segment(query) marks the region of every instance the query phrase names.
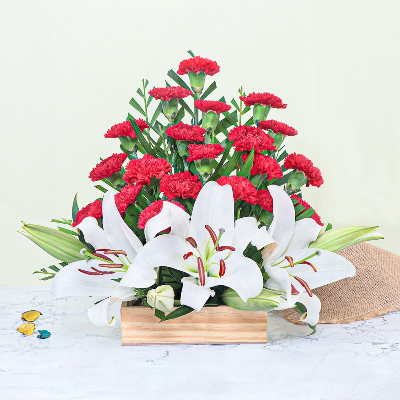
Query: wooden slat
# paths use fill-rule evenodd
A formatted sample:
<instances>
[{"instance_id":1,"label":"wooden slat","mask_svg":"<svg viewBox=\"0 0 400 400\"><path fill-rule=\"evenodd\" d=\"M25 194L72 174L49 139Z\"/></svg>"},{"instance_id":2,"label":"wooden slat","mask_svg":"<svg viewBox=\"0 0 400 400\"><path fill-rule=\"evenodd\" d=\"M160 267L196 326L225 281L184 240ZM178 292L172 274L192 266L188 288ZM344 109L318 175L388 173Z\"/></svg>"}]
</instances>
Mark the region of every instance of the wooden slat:
<instances>
[{"instance_id":1,"label":"wooden slat","mask_svg":"<svg viewBox=\"0 0 400 400\"><path fill-rule=\"evenodd\" d=\"M208 307L203 307L200 313L194 312L175 319L162 322L154 316L154 311L147 307L131 306L124 302L121 308L121 321L122 345L167 344L223 344L246 343L265 343L267 339L267 313L259 311L246 311L236 310L226 306Z\"/></svg>"}]
</instances>

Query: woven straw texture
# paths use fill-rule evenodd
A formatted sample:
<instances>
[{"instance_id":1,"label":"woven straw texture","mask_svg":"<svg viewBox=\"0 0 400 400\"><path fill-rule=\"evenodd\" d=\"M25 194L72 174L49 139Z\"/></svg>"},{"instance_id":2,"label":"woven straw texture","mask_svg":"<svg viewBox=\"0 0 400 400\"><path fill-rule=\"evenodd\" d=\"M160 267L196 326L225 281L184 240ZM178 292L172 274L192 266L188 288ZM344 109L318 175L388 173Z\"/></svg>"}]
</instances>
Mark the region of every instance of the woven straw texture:
<instances>
[{"instance_id":1,"label":"woven straw texture","mask_svg":"<svg viewBox=\"0 0 400 400\"><path fill-rule=\"evenodd\" d=\"M400 310L400 256L364 242L345 249L339 253L353 263L356 269L356 277L347 278L313 290L321 301L322 306L319 323L348 323L360 320L364 320L384 315L391 312ZM293 323L303 324L299 320L300 314L290 309L281 311L287 320Z\"/></svg>"}]
</instances>

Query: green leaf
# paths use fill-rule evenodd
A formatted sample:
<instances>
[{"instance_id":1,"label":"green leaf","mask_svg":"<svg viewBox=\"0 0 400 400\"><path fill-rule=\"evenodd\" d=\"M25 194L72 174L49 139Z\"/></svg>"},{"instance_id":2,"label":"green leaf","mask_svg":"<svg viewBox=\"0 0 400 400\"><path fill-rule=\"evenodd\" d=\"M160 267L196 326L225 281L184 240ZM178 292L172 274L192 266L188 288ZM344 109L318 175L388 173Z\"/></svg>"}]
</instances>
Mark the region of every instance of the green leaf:
<instances>
[{"instance_id":1,"label":"green leaf","mask_svg":"<svg viewBox=\"0 0 400 400\"><path fill-rule=\"evenodd\" d=\"M60 270L60 268L56 267L58 266L52 265L48 267L50 268L50 269L56 272L59 272Z\"/></svg>"},{"instance_id":2,"label":"green leaf","mask_svg":"<svg viewBox=\"0 0 400 400\"><path fill-rule=\"evenodd\" d=\"M240 108L235 99L233 98L231 101L231 103L237 110L238 112L240 109Z\"/></svg>"},{"instance_id":3,"label":"green leaf","mask_svg":"<svg viewBox=\"0 0 400 400\"><path fill-rule=\"evenodd\" d=\"M74 231L60 227L58 227L58 230L65 233L75 236L78 236L78 233Z\"/></svg>"},{"instance_id":4,"label":"green leaf","mask_svg":"<svg viewBox=\"0 0 400 400\"><path fill-rule=\"evenodd\" d=\"M248 121L245 122L245 125L248 126L252 125L254 123L253 118L252 116Z\"/></svg>"},{"instance_id":5,"label":"green leaf","mask_svg":"<svg viewBox=\"0 0 400 400\"><path fill-rule=\"evenodd\" d=\"M183 107L181 107L178 111L174 120L175 125L176 124L180 122L183 118L185 114L185 111Z\"/></svg>"},{"instance_id":6,"label":"green leaf","mask_svg":"<svg viewBox=\"0 0 400 400\"><path fill-rule=\"evenodd\" d=\"M255 298L249 298L246 303L241 299L237 293L233 289L227 288L223 293L221 297L224 303L229 306L236 309L254 311L259 310L270 311L274 309L280 304L278 299L279 295L267 289L263 289L261 293Z\"/></svg>"},{"instance_id":7,"label":"green leaf","mask_svg":"<svg viewBox=\"0 0 400 400\"><path fill-rule=\"evenodd\" d=\"M190 57L195 57L194 53L190 50L187 52L192 56Z\"/></svg>"},{"instance_id":8,"label":"green leaf","mask_svg":"<svg viewBox=\"0 0 400 400\"><path fill-rule=\"evenodd\" d=\"M326 232L332 229L332 224L330 223L328 223L325 230Z\"/></svg>"},{"instance_id":9,"label":"green leaf","mask_svg":"<svg viewBox=\"0 0 400 400\"><path fill-rule=\"evenodd\" d=\"M55 274L52 274L52 275L45 277L44 277L39 280L44 280L42 281L48 280L54 278Z\"/></svg>"},{"instance_id":10,"label":"green leaf","mask_svg":"<svg viewBox=\"0 0 400 400\"><path fill-rule=\"evenodd\" d=\"M74 222L77 212L78 214L79 208L77 201L77 194L76 194L73 201L72 210L72 219Z\"/></svg>"},{"instance_id":11,"label":"green leaf","mask_svg":"<svg viewBox=\"0 0 400 400\"><path fill-rule=\"evenodd\" d=\"M251 107L250 106L246 106L242 111L242 115L246 114L247 112L251 110Z\"/></svg>"},{"instance_id":12,"label":"green leaf","mask_svg":"<svg viewBox=\"0 0 400 400\"><path fill-rule=\"evenodd\" d=\"M195 115L193 111L183 99L181 99L180 98L179 103L185 110L187 112L190 114L192 118L195 118Z\"/></svg>"},{"instance_id":13,"label":"green leaf","mask_svg":"<svg viewBox=\"0 0 400 400\"><path fill-rule=\"evenodd\" d=\"M141 89L139 87L138 90L135 92L139 94L139 97L140 95L143 99L144 95Z\"/></svg>"},{"instance_id":14,"label":"green leaf","mask_svg":"<svg viewBox=\"0 0 400 400\"><path fill-rule=\"evenodd\" d=\"M145 116L145 112L141 106L139 104L133 97L129 102L129 104L133 107L140 113L144 116Z\"/></svg>"},{"instance_id":15,"label":"green leaf","mask_svg":"<svg viewBox=\"0 0 400 400\"><path fill-rule=\"evenodd\" d=\"M234 153L231 158L225 166L222 172L221 173L222 176L228 176L235 170L238 163L241 157L239 152L234 152Z\"/></svg>"},{"instance_id":16,"label":"green leaf","mask_svg":"<svg viewBox=\"0 0 400 400\"><path fill-rule=\"evenodd\" d=\"M274 181L274 185L279 185L279 186L283 185L288 182L289 179L291 174L292 174L292 171L288 172L287 174L283 175L283 177Z\"/></svg>"},{"instance_id":17,"label":"green leaf","mask_svg":"<svg viewBox=\"0 0 400 400\"><path fill-rule=\"evenodd\" d=\"M71 226L71 221L66 220L62 220L52 219L51 222L63 224Z\"/></svg>"},{"instance_id":18,"label":"green leaf","mask_svg":"<svg viewBox=\"0 0 400 400\"><path fill-rule=\"evenodd\" d=\"M147 100L147 105L148 107L154 98L153 96L149 95L148 99Z\"/></svg>"},{"instance_id":19,"label":"green leaf","mask_svg":"<svg viewBox=\"0 0 400 400\"><path fill-rule=\"evenodd\" d=\"M155 111L151 120L150 125L154 125L155 122L162 111L162 104L160 101Z\"/></svg>"},{"instance_id":20,"label":"green leaf","mask_svg":"<svg viewBox=\"0 0 400 400\"><path fill-rule=\"evenodd\" d=\"M370 227L360 226L351 226L349 227L345 227L332 229L322 234L313 242L308 246L311 248L316 248L326 250L333 252L337 252L354 244L370 240L378 240L384 237L377 233L373 235L372 234L379 226Z\"/></svg>"},{"instance_id":21,"label":"green leaf","mask_svg":"<svg viewBox=\"0 0 400 400\"><path fill-rule=\"evenodd\" d=\"M302 206L304 205L298 204L295 208L295 212L296 216L303 212L305 209L306 211L306 207ZM296 201L297 203L297 200Z\"/></svg>"},{"instance_id":22,"label":"green leaf","mask_svg":"<svg viewBox=\"0 0 400 400\"><path fill-rule=\"evenodd\" d=\"M137 124L134 120L130 119L131 124L135 132L137 138L140 143L148 154L152 155L153 157L157 157L156 153L155 152L145 138L139 128Z\"/></svg>"},{"instance_id":23,"label":"green leaf","mask_svg":"<svg viewBox=\"0 0 400 400\"><path fill-rule=\"evenodd\" d=\"M177 84L186 89L191 90L191 88L181 79L179 75L178 75L171 69L172 70L168 71L167 76L174 80Z\"/></svg>"},{"instance_id":24,"label":"green leaf","mask_svg":"<svg viewBox=\"0 0 400 400\"><path fill-rule=\"evenodd\" d=\"M174 310L165 317L165 320L168 320L177 318L190 313L195 310L194 309L188 306L182 305Z\"/></svg>"},{"instance_id":25,"label":"green leaf","mask_svg":"<svg viewBox=\"0 0 400 400\"><path fill-rule=\"evenodd\" d=\"M94 187L104 193L106 193L108 190L102 186L100 185L95 185Z\"/></svg>"},{"instance_id":26,"label":"green leaf","mask_svg":"<svg viewBox=\"0 0 400 400\"><path fill-rule=\"evenodd\" d=\"M285 159L288 154L288 153L286 150L282 152L277 159L278 162L283 161L281 160Z\"/></svg>"},{"instance_id":27,"label":"green leaf","mask_svg":"<svg viewBox=\"0 0 400 400\"><path fill-rule=\"evenodd\" d=\"M310 218L314 215L314 211L312 207L310 207L310 208L303 212L299 215L296 216L295 220L297 221L301 220L305 218Z\"/></svg>"},{"instance_id":28,"label":"green leaf","mask_svg":"<svg viewBox=\"0 0 400 400\"><path fill-rule=\"evenodd\" d=\"M200 98L203 99L207 98L215 89L216 91L217 86L215 80L213 83L209 85L209 87L205 90Z\"/></svg>"},{"instance_id":29,"label":"green leaf","mask_svg":"<svg viewBox=\"0 0 400 400\"><path fill-rule=\"evenodd\" d=\"M247 160L246 161L240 170L238 176L246 177L247 178L250 174L250 172L253 166L254 158L254 152L255 152L254 148L253 148L248 156Z\"/></svg>"},{"instance_id":30,"label":"green leaf","mask_svg":"<svg viewBox=\"0 0 400 400\"><path fill-rule=\"evenodd\" d=\"M155 316L161 320L162 321L164 321L166 319L165 314L164 312L157 309L155 309Z\"/></svg>"},{"instance_id":31,"label":"green leaf","mask_svg":"<svg viewBox=\"0 0 400 400\"><path fill-rule=\"evenodd\" d=\"M229 112L224 112L222 113L228 120L232 125L237 126L237 114L234 110L231 115Z\"/></svg>"}]
</instances>

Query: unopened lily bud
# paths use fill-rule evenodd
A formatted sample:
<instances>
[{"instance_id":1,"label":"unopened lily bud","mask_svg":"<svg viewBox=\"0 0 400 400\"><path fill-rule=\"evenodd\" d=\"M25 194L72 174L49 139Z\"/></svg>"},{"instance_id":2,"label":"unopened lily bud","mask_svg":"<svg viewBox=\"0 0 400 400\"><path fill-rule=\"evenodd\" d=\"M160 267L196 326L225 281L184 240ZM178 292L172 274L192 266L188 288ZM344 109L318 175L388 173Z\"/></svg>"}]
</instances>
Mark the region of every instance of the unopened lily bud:
<instances>
[{"instance_id":1,"label":"unopened lily bud","mask_svg":"<svg viewBox=\"0 0 400 400\"><path fill-rule=\"evenodd\" d=\"M148 290L147 297L147 303L152 307L164 312L168 312L172 311L174 304L174 292L173 288L169 285L163 285L149 291Z\"/></svg>"},{"instance_id":2,"label":"unopened lily bud","mask_svg":"<svg viewBox=\"0 0 400 400\"><path fill-rule=\"evenodd\" d=\"M188 74L190 82L191 87L194 93L195 92L198 96L202 93L204 87L205 79L206 75L205 72L201 71L198 73L194 73L196 72L189 71Z\"/></svg>"},{"instance_id":3,"label":"unopened lily bud","mask_svg":"<svg viewBox=\"0 0 400 400\"><path fill-rule=\"evenodd\" d=\"M174 120L177 114L178 108L178 100L177 98L173 98L168 101L162 101L162 110L167 119L170 121Z\"/></svg>"},{"instance_id":4,"label":"unopened lily bud","mask_svg":"<svg viewBox=\"0 0 400 400\"><path fill-rule=\"evenodd\" d=\"M306 178L304 172L300 171L293 171L290 177L289 176L288 184L293 188L297 189L299 188L308 182L308 178Z\"/></svg>"},{"instance_id":5,"label":"unopened lily bud","mask_svg":"<svg viewBox=\"0 0 400 400\"><path fill-rule=\"evenodd\" d=\"M218 124L219 120L219 114L213 111L209 111L206 113L203 112L202 119L202 127L206 129L207 129L207 131L211 132L215 130Z\"/></svg>"},{"instance_id":6,"label":"unopened lily bud","mask_svg":"<svg viewBox=\"0 0 400 400\"><path fill-rule=\"evenodd\" d=\"M267 118L268 114L270 110L270 106L265 106L261 104L255 104L253 107L253 120L256 124L257 121L265 121Z\"/></svg>"}]
</instances>

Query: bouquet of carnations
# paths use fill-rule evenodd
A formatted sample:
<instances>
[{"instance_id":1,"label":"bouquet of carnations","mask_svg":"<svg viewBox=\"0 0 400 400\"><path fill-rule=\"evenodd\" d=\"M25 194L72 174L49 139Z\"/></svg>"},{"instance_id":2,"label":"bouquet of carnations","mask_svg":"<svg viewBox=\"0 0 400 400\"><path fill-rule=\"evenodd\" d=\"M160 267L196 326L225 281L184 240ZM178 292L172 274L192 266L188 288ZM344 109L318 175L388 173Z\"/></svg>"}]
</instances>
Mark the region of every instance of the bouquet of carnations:
<instances>
[{"instance_id":1,"label":"bouquet of carnations","mask_svg":"<svg viewBox=\"0 0 400 400\"><path fill-rule=\"evenodd\" d=\"M377 227L349 227L333 229L331 224L324 225L315 210L302 198L303 186L320 187L324 182L319 169L304 155L286 152L284 143L287 138L298 134L297 130L282 122L268 118L272 109L285 109L287 105L278 97L270 93L244 93L241 87L238 98L228 104L223 96L218 100L209 100L217 86L214 81L205 89L206 78L220 72L217 62L197 56L189 51L191 58L182 61L177 71L169 70L168 77L177 85L149 89L147 79L137 91L143 105L133 98L130 102L139 118L129 114L126 120L111 127L104 136L115 146L119 143L121 151L101 160L88 175L102 196L79 210L76 195L72 207L72 219L51 220L60 226L56 229L23 223L23 234L62 263L35 272L44 275L43 280L53 279L54 296L96 296L100 299L87 312L95 325L114 325L115 319L108 316L108 308L111 303L129 299L138 305L152 308L160 321L176 318L207 306L225 305L242 310L275 310L293 308L301 314L301 319L313 328L318 321L321 304L312 289L356 274L354 266L337 252L356 243L382 237L374 232ZM183 80L180 76L187 76L189 82Z\"/></svg>"}]
</instances>

